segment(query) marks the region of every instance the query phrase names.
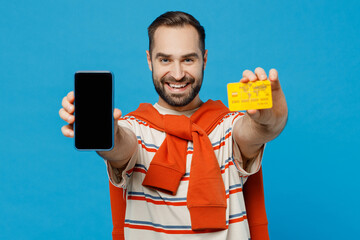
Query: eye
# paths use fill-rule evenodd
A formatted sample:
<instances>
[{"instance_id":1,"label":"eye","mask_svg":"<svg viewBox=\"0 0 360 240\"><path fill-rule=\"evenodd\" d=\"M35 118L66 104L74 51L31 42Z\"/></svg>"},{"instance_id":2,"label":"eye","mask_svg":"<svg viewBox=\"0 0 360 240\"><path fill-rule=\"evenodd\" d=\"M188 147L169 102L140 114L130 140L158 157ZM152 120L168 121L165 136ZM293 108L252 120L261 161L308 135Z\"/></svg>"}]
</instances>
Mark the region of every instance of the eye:
<instances>
[{"instance_id":1,"label":"eye","mask_svg":"<svg viewBox=\"0 0 360 240\"><path fill-rule=\"evenodd\" d=\"M184 60L184 62L189 63L193 62L193 59L189 58L188 58Z\"/></svg>"},{"instance_id":2,"label":"eye","mask_svg":"<svg viewBox=\"0 0 360 240\"><path fill-rule=\"evenodd\" d=\"M162 63L169 63L169 59L165 58L161 58L160 61Z\"/></svg>"}]
</instances>

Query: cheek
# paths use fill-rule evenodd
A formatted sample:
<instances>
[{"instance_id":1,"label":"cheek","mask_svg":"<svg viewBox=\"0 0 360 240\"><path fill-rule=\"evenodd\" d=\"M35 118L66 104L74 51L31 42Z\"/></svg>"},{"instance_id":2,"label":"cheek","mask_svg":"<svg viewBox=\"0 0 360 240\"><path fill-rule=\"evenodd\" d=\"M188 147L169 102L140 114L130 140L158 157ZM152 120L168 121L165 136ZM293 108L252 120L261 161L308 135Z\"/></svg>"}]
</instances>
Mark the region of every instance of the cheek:
<instances>
[{"instance_id":1,"label":"cheek","mask_svg":"<svg viewBox=\"0 0 360 240\"><path fill-rule=\"evenodd\" d=\"M203 67L202 65L198 65L196 66L192 66L188 71L189 74L193 77L197 79L201 78L202 76L203 71Z\"/></svg>"},{"instance_id":2,"label":"cheek","mask_svg":"<svg viewBox=\"0 0 360 240\"><path fill-rule=\"evenodd\" d=\"M160 79L166 75L169 71L166 68L158 66L153 66L153 77L157 78L155 79Z\"/></svg>"}]
</instances>

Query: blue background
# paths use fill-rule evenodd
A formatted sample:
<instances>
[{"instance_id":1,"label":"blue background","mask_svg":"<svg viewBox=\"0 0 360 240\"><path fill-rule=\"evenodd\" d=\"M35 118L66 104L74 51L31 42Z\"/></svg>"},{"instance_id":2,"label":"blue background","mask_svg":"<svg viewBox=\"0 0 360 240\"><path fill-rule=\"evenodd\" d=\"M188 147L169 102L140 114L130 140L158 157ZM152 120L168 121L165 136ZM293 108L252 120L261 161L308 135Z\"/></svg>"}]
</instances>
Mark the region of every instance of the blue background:
<instances>
[{"instance_id":1,"label":"blue background","mask_svg":"<svg viewBox=\"0 0 360 240\"><path fill-rule=\"evenodd\" d=\"M358 169L360 165L357 153L359 129L359 99L360 32L359 1L193 1L119 1L70 0L58 1L44 0L2 1L0 9L0 97L0 160L0 239L110 239L112 227L107 176L103 161L94 152L79 152L74 149L73 140L62 136L60 129L64 123L58 116L62 98L73 88L73 73L78 70L112 70L115 75L115 105L125 113L133 110L142 102L156 103L157 97L152 85L151 74L147 67L145 51L148 47L147 26L159 15L168 10L181 10L193 14L206 29L206 47L209 51L208 63L201 95L202 99L219 99L226 103L226 83L239 81L245 68L253 70L259 66L267 71L276 68L289 105L289 120L285 131L267 146L263 167L270 235L272 239L353 239L358 235L359 197Z\"/></svg>"}]
</instances>

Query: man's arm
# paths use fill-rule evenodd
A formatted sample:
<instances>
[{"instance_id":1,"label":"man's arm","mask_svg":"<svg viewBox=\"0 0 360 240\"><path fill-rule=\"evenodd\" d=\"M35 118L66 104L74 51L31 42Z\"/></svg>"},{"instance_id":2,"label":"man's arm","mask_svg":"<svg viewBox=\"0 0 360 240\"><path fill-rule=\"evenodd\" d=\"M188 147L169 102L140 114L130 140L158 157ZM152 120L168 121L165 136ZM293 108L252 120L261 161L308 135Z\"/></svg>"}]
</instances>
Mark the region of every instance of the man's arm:
<instances>
[{"instance_id":1,"label":"man's arm","mask_svg":"<svg viewBox=\"0 0 360 240\"><path fill-rule=\"evenodd\" d=\"M112 166L116 168L121 168L126 165L135 151L137 146L137 140L135 134L129 129L120 127L118 124L118 120L121 116L121 111L118 109L114 109L114 148L110 151L99 151L97 152L100 156L109 161ZM73 123L75 122L74 109L75 111L74 104L75 99L73 90L63 98L62 103L63 108L60 109L59 114L62 119L68 123L61 128L63 135L67 137L74 137ZM94 114L96 114L96 110L94 110Z\"/></svg>"},{"instance_id":2,"label":"man's arm","mask_svg":"<svg viewBox=\"0 0 360 240\"><path fill-rule=\"evenodd\" d=\"M233 134L234 139L238 145L245 163L248 160L252 159L257 156L264 143L268 142L277 137L285 127L287 121L288 113L287 105L283 91L282 91L278 77L278 73L275 69L271 69L269 73L269 79L271 83L273 103L273 107L270 109L254 110L248 110L244 117L238 120L235 124ZM248 70L244 70L242 80L240 81L245 83L251 81L266 80L267 78L266 72L261 68L256 68L254 73Z\"/></svg>"},{"instance_id":3,"label":"man's arm","mask_svg":"<svg viewBox=\"0 0 360 240\"><path fill-rule=\"evenodd\" d=\"M119 110L115 108L114 112L115 124L114 129L115 127L114 140L114 148L110 151L97 151L98 154L103 158L109 161L112 166L116 168L122 169L128 162L136 150L137 144L137 140L135 134L129 129L124 127L124 128L120 127L117 123L118 119L121 115L121 113L117 119L115 116L116 115L115 110Z\"/></svg>"}]
</instances>

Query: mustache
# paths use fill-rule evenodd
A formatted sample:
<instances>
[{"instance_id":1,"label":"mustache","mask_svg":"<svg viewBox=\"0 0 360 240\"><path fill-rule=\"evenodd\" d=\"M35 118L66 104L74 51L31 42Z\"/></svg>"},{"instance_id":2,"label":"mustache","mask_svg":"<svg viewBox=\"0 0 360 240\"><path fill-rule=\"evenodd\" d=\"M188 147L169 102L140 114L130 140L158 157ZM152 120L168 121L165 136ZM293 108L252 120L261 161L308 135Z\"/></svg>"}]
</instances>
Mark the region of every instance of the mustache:
<instances>
[{"instance_id":1,"label":"mustache","mask_svg":"<svg viewBox=\"0 0 360 240\"><path fill-rule=\"evenodd\" d=\"M191 84L195 82L195 79L194 78L187 75L184 76L184 77L179 80L176 80L174 77L170 76L165 76L160 79L160 81L162 84L169 83L175 83L173 84L178 83L176 84L183 83L189 83Z\"/></svg>"}]
</instances>

